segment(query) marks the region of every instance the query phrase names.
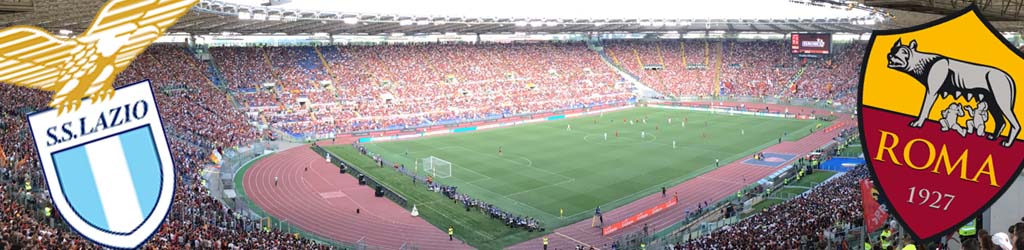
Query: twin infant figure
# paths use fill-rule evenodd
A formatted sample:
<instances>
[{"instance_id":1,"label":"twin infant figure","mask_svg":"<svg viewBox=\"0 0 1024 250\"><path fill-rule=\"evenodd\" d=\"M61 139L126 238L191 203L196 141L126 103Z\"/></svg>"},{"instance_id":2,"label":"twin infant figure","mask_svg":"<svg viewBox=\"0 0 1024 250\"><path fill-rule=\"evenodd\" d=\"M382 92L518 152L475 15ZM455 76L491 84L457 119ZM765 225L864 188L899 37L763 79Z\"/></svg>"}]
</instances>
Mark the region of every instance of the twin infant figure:
<instances>
[{"instance_id":1,"label":"twin infant figure","mask_svg":"<svg viewBox=\"0 0 1024 250\"><path fill-rule=\"evenodd\" d=\"M961 107L961 104L955 102L950 104L948 108L942 111L942 118L940 121L941 127L941 131L946 131L953 130L959 133L962 137L966 137L967 134L975 134L984 137L985 135L985 123L988 119L988 105L984 102L979 102L976 109L972 109L970 106L966 106ZM960 126L956 119L963 116L966 115L972 119L966 120L966 129Z\"/></svg>"}]
</instances>

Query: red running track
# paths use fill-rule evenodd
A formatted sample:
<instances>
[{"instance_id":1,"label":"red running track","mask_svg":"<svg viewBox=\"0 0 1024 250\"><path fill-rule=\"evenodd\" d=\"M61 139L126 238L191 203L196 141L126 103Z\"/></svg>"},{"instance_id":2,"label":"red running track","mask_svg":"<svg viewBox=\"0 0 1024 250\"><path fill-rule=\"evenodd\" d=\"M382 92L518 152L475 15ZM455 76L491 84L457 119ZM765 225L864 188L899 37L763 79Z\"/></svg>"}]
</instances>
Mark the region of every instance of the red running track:
<instances>
[{"instance_id":1,"label":"red running track","mask_svg":"<svg viewBox=\"0 0 1024 250\"><path fill-rule=\"evenodd\" d=\"M254 203L273 216L308 232L330 239L351 243L361 240L370 246L385 249L398 249L404 244L408 243L420 249L473 249L459 240L449 241L447 233L418 217L412 217L409 212L386 198L375 197L372 189L366 186L360 186L355 178L348 174L339 173L338 168L328 163L320 156L306 146L299 147L274 154L256 162L243 176L243 184L246 193ZM360 208L360 214L356 214L356 208ZM278 184L273 183L276 176Z\"/></svg>"}]
</instances>

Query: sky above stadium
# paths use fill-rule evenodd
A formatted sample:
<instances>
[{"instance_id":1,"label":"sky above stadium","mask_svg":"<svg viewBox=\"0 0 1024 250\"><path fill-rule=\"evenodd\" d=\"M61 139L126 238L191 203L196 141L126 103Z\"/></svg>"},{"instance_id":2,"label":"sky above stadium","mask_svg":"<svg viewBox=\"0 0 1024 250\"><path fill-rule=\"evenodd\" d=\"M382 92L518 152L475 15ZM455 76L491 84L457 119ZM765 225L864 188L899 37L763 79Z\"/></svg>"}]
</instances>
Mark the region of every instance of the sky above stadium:
<instances>
[{"instance_id":1,"label":"sky above stadium","mask_svg":"<svg viewBox=\"0 0 1024 250\"><path fill-rule=\"evenodd\" d=\"M357 0L291 0L291 2L274 6L278 8L366 14L402 15L422 17L492 17L582 19L768 19L865 17L871 13L863 10L841 10L813 6L781 0L641 0L637 1L585 0L527 0L505 1L469 0L379 0L375 1ZM255 6L267 0L223 0L223 1Z\"/></svg>"}]
</instances>

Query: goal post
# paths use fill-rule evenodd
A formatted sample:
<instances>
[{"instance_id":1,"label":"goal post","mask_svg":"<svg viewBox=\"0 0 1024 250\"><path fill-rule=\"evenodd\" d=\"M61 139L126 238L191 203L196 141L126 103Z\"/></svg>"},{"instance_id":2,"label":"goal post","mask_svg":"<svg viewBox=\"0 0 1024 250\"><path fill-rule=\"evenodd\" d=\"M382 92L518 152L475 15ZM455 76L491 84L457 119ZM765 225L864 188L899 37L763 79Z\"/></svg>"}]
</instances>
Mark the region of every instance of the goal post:
<instances>
[{"instance_id":1,"label":"goal post","mask_svg":"<svg viewBox=\"0 0 1024 250\"><path fill-rule=\"evenodd\" d=\"M423 158L419 160L419 164L423 169L425 173L432 176L436 178L447 178L452 176L452 164L449 162L440 158L433 156L428 156L430 157Z\"/></svg>"}]
</instances>

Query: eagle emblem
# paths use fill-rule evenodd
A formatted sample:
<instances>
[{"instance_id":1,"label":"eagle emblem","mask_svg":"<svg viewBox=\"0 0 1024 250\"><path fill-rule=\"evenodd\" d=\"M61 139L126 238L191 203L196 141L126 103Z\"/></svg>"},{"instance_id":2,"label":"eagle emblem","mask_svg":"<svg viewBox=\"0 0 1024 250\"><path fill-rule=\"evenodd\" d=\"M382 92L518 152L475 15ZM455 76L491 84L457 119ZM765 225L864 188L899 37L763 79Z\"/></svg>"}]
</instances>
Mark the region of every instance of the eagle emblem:
<instances>
[{"instance_id":1,"label":"eagle emblem","mask_svg":"<svg viewBox=\"0 0 1024 250\"><path fill-rule=\"evenodd\" d=\"M57 37L40 28L29 26L13 26L0 31L0 82L31 88L55 92L49 106L58 110L58 113L74 111L80 107L82 98L89 97L93 102L106 100L114 96L112 84L118 74L128 67L130 63L192 7L199 0L111 0L99 11L89 28L80 35L70 38Z\"/></svg>"}]
</instances>

